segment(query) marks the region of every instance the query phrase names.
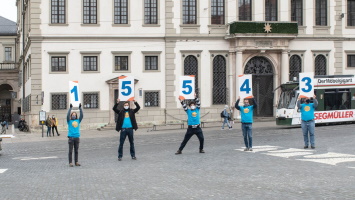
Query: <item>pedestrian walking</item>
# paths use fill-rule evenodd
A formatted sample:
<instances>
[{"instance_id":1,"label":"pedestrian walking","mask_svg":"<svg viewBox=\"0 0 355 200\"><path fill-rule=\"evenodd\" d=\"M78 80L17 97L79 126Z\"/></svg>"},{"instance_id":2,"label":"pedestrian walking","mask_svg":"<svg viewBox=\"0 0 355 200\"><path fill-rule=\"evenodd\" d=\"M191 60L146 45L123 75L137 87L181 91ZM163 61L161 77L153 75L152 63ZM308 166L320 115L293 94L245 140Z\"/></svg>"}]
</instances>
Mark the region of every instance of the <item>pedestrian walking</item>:
<instances>
[{"instance_id":1,"label":"pedestrian walking","mask_svg":"<svg viewBox=\"0 0 355 200\"><path fill-rule=\"evenodd\" d=\"M318 105L318 102L315 95L314 96L311 100L308 96L302 104L301 102L302 100L300 96L298 98L297 105L300 110L301 114L301 124L304 140L304 149L307 149L309 146L309 138L310 140L311 148L315 150L315 134L314 136L315 130L315 124L314 117L315 119L314 112Z\"/></svg>"},{"instance_id":2,"label":"pedestrian walking","mask_svg":"<svg viewBox=\"0 0 355 200\"><path fill-rule=\"evenodd\" d=\"M73 167L72 159L73 149L74 147L75 157L75 166L81 166L78 161L78 152L80 140L80 124L84 116L83 113L81 106L81 102L79 105L80 115L79 119L78 116L76 112L71 113L73 105L71 103L67 114L68 134L69 154L68 153L69 161L69 167Z\"/></svg>"},{"instance_id":3,"label":"pedestrian walking","mask_svg":"<svg viewBox=\"0 0 355 200\"><path fill-rule=\"evenodd\" d=\"M257 106L257 102L256 104L255 98L252 98L253 102L253 105L250 105L249 99L244 99L244 104L243 106L239 106L240 98L239 96L238 99L235 105L235 108L239 110L241 113L241 117L242 129L244 141L246 148L245 147L244 151L253 151L252 146L252 131L253 115L253 111Z\"/></svg>"},{"instance_id":4,"label":"pedestrian walking","mask_svg":"<svg viewBox=\"0 0 355 200\"><path fill-rule=\"evenodd\" d=\"M135 160L137 159L135 155L134 138L134 134L133 130L137 130L138 128L136 120L135 115L140 109L140 105L134 99L133 101L135 105L135 109L130 109L130 102L126 101L123 105L123 108L118 108L120 100L121 99L117 99L117 101L113 108L114 112L118 114L118 116L116 126L116 131L120 132L120 139L118 151L118 161L121 161L123 156L123 146L127 136L129 140L130 144L130 154L132 159Z\"/></svg>"},{"instance_id":5,"label":"pedestrian walking","mask_svg":"<svg viewBox=\"0 0 355 200\"><path fill-rule=\"evenodd\" d=\"M223 118L223 121L221 130L225 130L224 129L225 124L227 124L230 131L232 128L229 122L230 116L228 112L228 105L225 105L224 109L221 113L221 117Z\"/></svg>"},{"instance_id":6,"label":"pedestrian walking","mask_svg":"<svg viewBox=\"0 0 355 200\"><path fill-rule=\"evenodd\" d=\"M50 117L48 116L46 121L47 131L47 137L51 137L51 131L52 123L53 123Z\"/></svg>"},{"instance_id":7,"label":"pedestrian walking","mask_svg":"<svg viewBox=\"0 0 355 200\"><path fill-rule=\"evenodd\" d=\"M182 99L179 98L183 108L187 114L188 119L187 124L188 122L188 127L184 139L181 144L179 148L175 154L178 155L178 154L182 154L182 151L187 143L194 134L198 137L200 144L199 149L199 153L206 153L203 149L204 145L204 136L202 130L200 126L200 102L198 98L197 98L195 93L195 99L189 103L189 109L186 104L187 103L184 103Z\"/></svg>"},{"instance_id":8,"label":"pedestrian walking","mask_svg":"<svg viewBox=\"0 0 355 200\"><path fill-rule=\"evenodd\" d=\"M58 123L58 122L57 118L53 115L52 116L52 132L54 137L54 128L56 130L57 136L60 136L60 134L59 134L57 129Z\"/></svg>"}]
</instances>

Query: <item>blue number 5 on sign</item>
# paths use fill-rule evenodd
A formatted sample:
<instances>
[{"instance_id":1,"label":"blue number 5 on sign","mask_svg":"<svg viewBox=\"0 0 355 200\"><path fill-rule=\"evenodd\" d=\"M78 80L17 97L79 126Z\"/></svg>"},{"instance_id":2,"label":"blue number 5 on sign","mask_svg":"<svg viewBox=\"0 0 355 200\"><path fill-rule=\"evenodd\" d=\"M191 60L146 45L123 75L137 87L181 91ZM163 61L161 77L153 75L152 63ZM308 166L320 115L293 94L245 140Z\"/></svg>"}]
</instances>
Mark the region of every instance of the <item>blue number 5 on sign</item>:
<instances>
[{"instance_id":1,"label":"blue number 5 on sign","mask_svg":"<svg viewBox=\"0 0 355 200\"><path fill-rule=\"evenodd\" d=\"M184 89L188 89L186 90L181 91L183 92L183 94L187 95L191 94L192 90L192 85L191 87L192 81L193 80L184 80L183 83L182 88Z\"/></svg>"},{"instance_id":2,"label":"blue number 5 on sign","mask_svg":"<svg viewBox=\"0 0 355 200\"><path fill-rule=\"evenodd\" d=\"M122 81L122 88L120 89L124 90L128 90L126 92L122 91L121 93L123 94L121 95L128 96L132 93L132 89L130 85L131 85L131 81Z\"/></svg>"}]
</instances>

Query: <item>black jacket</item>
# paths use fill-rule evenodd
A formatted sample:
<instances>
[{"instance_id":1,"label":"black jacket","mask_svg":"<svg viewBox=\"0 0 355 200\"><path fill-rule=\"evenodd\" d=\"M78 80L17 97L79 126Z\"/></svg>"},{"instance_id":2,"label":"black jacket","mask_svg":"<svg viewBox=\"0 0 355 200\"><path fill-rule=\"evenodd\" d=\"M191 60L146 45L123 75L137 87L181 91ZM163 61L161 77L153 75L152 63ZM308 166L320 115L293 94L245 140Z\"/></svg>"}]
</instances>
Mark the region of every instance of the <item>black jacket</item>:
<instances>
[{"instance_id":1,"label":"black jacket","mask_svg":"<svg viewBox=\"0 0 355 200\"><path fill-rule=\"evenodd\" d=\"M118 114L118 116L116 124L116 131L120 131L122 128L123 123L124 119L125 110L123 109L119 109L117 108L119 104L117 102L112 109ZM134 130L137 130L138 128L136 121L135 114L135 113L139 111L140 107L138 103L136 102L134 102L134 103L136 107L135 109L129 109L129 116Z\"/></svg>"}]
</instances>

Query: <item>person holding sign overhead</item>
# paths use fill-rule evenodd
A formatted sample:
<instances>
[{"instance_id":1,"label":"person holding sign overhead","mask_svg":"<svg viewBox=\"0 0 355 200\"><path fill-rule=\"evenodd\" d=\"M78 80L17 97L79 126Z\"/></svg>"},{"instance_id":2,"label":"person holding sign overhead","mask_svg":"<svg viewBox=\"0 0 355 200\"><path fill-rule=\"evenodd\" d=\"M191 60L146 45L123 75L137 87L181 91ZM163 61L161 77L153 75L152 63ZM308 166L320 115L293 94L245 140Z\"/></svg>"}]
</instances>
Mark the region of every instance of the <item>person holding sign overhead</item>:
<instances>
[{"instance_id":1,"label":"person holding sign overhead","mask_svg":"<svg viewBox=\"0 0 355 200\"><path fill-rule=\"evenodd\" d=\"M307 149L309 144L309 138L310 138L311 149L315 149L315 140L314 131L315 129L314 112L318 105L318 102L315 95L311 100L308 96L302 104L301 101L302 99L301 94L298 98L298 100L297 105L300 110L301 114L301 124L304 140L305 146L304 144L304 149ZM310 101L313 100L313 103Z\"/></svg>"},{"instance_id":2,"label":"person holding sign overhead","mask_svg":"<svg viewBox=\"0 0 355 200\"><path fill-rule=\"evenodd\" d=\"M243 106L239 106L240 98L239 96L238 99L235 104L235 108L239 110L241 113L242 132L243 132L244 141L246 148L245 147L244 151L253 151L252 146L252 131L253 115L253 111L257 106L257 102L256 104L255 98L252 98L253 102L253 105L250 105L249 99L244 98L244 104Z\"/></svg>"},{"instance_id":3,"label":"person holding sign overhead","mask_svg":"<svg viewBox=\"0 0 355 200\"><path fill-rule=\"evenodd\" d=\"M200 143L199 152L200 153L205 153L203 149L204 143L204 138L202 130L200 126L200 102L198 98L196 98L196 93L195 95L195 99L189 103L189 105L190 109L189 110L184 102L183 103L183 99L180 95L179 99L183 107L183 108L187 114L188 119L187 124L188 122L188 128L183 141L180 146L178 150L175 154L178 155L178 154L182 154L182 151L189 140L195 134L198 138Z\"/></svg>"},{"instance_id":4,"label":"person holding sign overhead","mask_svg":"<svg viewBox=\"0 0 355 200\"><path fill-rule=\"evenodd\" d=\"M118 109L120 99L117 99L117 101L113 108L114 112L118 114L118 116L116 126L116 131L120 132L120 142L118 150L118 161L121 161L123 156L123 145L127 136L129 140L130 144L130 149L131 159L136 160L134 144L133 130L137 131L138 127L136 122L135 113L137 113L140 109L140 105L134 100L133 100L136 107L135 109L130 109L130 105L129 101L126 101L121 109Z\"/></svg>"},{"instance_id":5,"label":"person holding sign overhead","mask_svg":"<svg viewBox=\"0 0 355 200\"><path fill-rule=\"evenodd\" d=\"M83 118L83 112L81 106L81 102L79 105L80 114L80 118L78 118L78 116L76 112L73 112L71 113L73 106L74 105L70 104L70 108L68 111L67 116L68 130L68 134L69 154L69 166L72 167L73 167L72 158L72 152L74 147L75 155L75 166L81 166L78 162L78 152L80 140L80 124Z\"/></svg>"}]
</instances>

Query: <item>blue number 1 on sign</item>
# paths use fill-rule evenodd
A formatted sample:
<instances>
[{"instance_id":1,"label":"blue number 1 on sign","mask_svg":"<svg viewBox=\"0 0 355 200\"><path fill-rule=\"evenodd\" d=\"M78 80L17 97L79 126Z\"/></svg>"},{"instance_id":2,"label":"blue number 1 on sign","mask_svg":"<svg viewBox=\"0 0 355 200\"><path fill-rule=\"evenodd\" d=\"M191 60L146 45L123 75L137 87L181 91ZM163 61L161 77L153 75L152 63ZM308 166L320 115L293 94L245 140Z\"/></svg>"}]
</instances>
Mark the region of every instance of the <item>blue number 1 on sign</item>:
<instances>
[{"instance_id":1,"label":"blue number 1 on sign","mask_svg":"<svg viewBox=\"0 0 355 200\"><path fill-rule=\"evenodd\" d=\"M72 90L69 92L74 93L75 102L76 101L78 101L78 93L77 86L74 86Z\"/></svg>"},{"instance_id":2,"label":"blue number 1 on sign","mask_svg":"<svg viewBox=\"0 0 355 200\"><path fill-rule=\"evenodd\" d=\"M249 85L249 79L246 79L242 85L241 84L240 91L245 92L247 93L245 94L249 94L251 90L250 86Z\"/></svg>"}]
</instances>

